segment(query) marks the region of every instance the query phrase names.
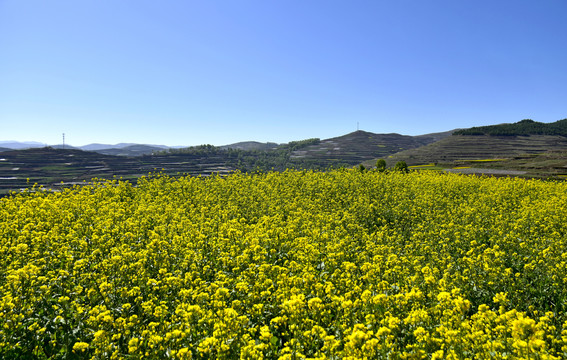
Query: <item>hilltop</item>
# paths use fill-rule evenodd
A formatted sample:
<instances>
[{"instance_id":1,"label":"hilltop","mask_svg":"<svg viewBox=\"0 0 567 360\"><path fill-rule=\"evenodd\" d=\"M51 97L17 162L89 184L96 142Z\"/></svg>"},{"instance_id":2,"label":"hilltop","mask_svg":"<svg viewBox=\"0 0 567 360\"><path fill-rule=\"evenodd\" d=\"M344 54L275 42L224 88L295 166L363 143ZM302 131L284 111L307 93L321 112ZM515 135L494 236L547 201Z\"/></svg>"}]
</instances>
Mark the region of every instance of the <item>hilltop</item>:
<instances>
[{"instance_id":1,"label":"hilltop","mask_svg":"<svg viewBox=\"0 0 567 360\"><path fill-rule=\"evenodd\" d=\"M477 127L473 127L468 129L463 129L455 131L452 135L468 135L477 136L481 135L498 136L523 136L540 135L563 136L567 136L567 119L560 120L552 123L541 123L527 118L516 123Z\"/></svg>"},{"instance_id":2,"label":"hilltop","mask_svg":"<svg viewBox=\"0 0 567 360\"><path fill-rule=\"evenodd\" d=\"M156 152L164 150L164 147L156 146L141 144L132 144L123 147L113 148L104 148L95 150L91 150L101 154L119 156L140 156L145 155L152 154Z\"/></svg>"},{"instance_id":3,"label":"hilltop","mask_svg":"<svg viewBox=\"0 0 567 360\"><path fill-rule=\"evenodd\" d=\"M243 150L270 150L278 147L279 145L276 143L271 142L263 143L255 141L247 141L245 142L240 142L232 144L220 146L221 149L226 150L230 149Z\"/></svg>"},{"instance_id":4,"label":"hilltop","mask_svg":"<svg viewBox=\"0 0 567 360\"><path fill-rule=\"evenodd\" d=\"M317 144L310 145L299 150L292 151L291 159L315 159L322 164L332 165L338 163L343 163L347 165L355 165L371 159L388 156L404 150L416 148L432 143L445 137L450 136L451 132L440 133L417 136L413 136L401 135L396 133L384 134L378 134L360 130L341 136L324 140Z\"/></svg>"}]
</instances>

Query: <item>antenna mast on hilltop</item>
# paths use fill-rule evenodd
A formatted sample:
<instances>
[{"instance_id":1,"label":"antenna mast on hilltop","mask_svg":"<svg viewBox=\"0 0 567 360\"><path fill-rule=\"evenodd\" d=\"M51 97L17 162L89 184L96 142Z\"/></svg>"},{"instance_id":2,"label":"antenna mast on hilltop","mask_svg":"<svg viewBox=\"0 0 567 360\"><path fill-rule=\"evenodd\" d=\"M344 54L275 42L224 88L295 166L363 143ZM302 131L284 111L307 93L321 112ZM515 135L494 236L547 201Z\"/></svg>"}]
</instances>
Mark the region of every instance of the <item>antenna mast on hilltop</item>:
<instances>
[{"instance_id":1,"label":"antenna mast on hilltop","mask_svg":"<svg viewBox=\"0 0 567 360\"><path fill-rule=\"evenodd\" d=\"M65 133L63 133L62 135L63 141L63 145L62 143L63 150L65 147Z\"/></svg>"}]
</instances>

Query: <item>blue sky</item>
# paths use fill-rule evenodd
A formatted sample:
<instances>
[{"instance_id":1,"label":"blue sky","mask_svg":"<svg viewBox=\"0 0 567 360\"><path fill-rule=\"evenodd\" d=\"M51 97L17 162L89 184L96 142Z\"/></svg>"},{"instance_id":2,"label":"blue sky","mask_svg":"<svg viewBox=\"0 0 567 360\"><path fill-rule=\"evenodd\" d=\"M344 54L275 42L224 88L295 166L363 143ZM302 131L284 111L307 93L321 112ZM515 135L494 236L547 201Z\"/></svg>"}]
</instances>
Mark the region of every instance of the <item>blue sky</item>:
<instances>
[{"instance_id":1,"label":"blue sky","mask_svg":"<svg viewBox=\"0 0 567 360\"><path fill-rule=\"evenodd\" d=\"M517 121L527 118L549 123L567 117L567 2L563 0L478 0L314 1L278 0L199 1L93 0L0 0L0 140L37 141L52 144L60 143L63 132L69 144L133 142L172 145L226 144L248 140L280 142L316 137L324 139L349 133L358 128L371 132L416 135L459 128Z\"/></svg>"}]
</instances>

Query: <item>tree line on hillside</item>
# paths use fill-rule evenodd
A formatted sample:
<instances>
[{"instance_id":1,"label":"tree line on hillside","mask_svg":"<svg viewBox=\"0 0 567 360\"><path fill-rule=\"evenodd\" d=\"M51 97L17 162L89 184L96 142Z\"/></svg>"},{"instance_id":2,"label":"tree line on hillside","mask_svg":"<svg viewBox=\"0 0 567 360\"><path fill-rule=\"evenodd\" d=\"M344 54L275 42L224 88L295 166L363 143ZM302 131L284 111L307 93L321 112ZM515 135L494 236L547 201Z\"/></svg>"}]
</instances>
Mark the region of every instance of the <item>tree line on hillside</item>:
<instances>
[{"instance_id":1,"label":"tree line on hillside","mask_svg":"<svg viewBox=\"0 0 567 360\"><path fill-rule=\"evenodd\" d=\"M560 120L553 123L541 123L527 118L516 123L510 124L504 124L489 126L475 127L455 131L452 135L470 135L475 136L479 135L500 136L519 136L542 135L546 135L567 136L567 119Z\"/></svg>"},{"instance_id":2,"label":"tree line on hillside","mask_svg":"<svg viewBox=\"0 0 567 360\"><path fill-rule=\"evenodd\" d=\"M272 149L262 150L248 150L229 148L220 148L210 144L178 149L170 149L154 153L154 155L160 156L177 155L186 155L189 157L205 157L221 161L226 165L237 169L244 172L257 170L266 171L273 170L282 171L286 169L317 169L321 170L330 167L350 166L348 164L337 161L331 163L314 158L310 158L292 157L292 153L312 145L317 145L321 142L319 138L305 139L307 140L294 141L284 144Z\"/></svg>"},{"instance_id":3,"label":"tree line on hillside","mask_svg":"<svg viewBox=\"0 0 567 360\"><path fill-rule=\"evenodd\" d=\"M383 172L392 171L392 170L398 172L407 173L410 171L408 166L406 162L404 161L398 161L395 165L395 166L391 168L387 168L387 164L385 160L383 159L378 159L376 162L374 169L371 169L371 171ZM368 170L366 168L363 164L359 164L358 169L360 172L364 172Z\"/></svg>"},{"instance_id":4,"label":"tree line on hillside","mask_svg":"<svg viewBox=\"0 0 567 360\"><path fill-rule=\"evenodd\" d=\"M185 148L164 150L153 154L153 156L183 156L185 161L191 159L196 163L206 158L208 162L216 162L243 172L256 171L283 171L287 169L308 170L323 170L345 168L356 166L361 171L368 171L362 164L350 163L336 159L327 159L315 157L308 157L292 156L293 152L320 143L319 137L298 141L294 141L280 145L276 148L249 150L217 147L209 144ZM373 170L381 172L394 170L408 173L409 169L405 161L400 161L388 169L384 159L378 159Z\"/></svg>"}]
</instances>

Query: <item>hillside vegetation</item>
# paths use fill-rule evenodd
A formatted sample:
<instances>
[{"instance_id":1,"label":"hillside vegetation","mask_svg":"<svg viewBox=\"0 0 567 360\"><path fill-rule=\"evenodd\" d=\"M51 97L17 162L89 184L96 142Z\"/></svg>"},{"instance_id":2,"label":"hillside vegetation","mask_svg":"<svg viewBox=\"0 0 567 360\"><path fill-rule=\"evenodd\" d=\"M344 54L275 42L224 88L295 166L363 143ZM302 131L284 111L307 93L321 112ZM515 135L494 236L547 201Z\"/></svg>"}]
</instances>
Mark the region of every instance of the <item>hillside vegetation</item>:
<instances>
[{"instance_id":1,"label":"hillside vegetation","mask_svg":"<svg viewBox=\"0 0 567 360\"><path fill-rule=\"evenodd\" d=\"M99 149L103 154L72 149L40 148L2 152L0 160L0 196L12 191L30 187L36 183L49 188L56 188L97 178L110 179L116 177L130 180L135 184L138 178L156 170L172 176L191 175L227 174L234 171L249 172L294 169L308 169L319 170L364 165L369 168L374 167L378 159L385 159L390 168L400 161L404 161L411 166L427 165L439 170L468 167L467 172L516 175L539 177L565 178L567 174L567 159L559 155L567 151L567 136L564 136L567 119L548 124L525 120L512 124L507 124L415 136L395 134L377 134L364 131L358 131L330 139L307 139L278 145L273 143L243 142L221 147L206 145L177 149L164 149L142 145L120 144L121 148ZM499 160L480 164L479 160ZM92 144L97 148L104 145Z\"/></svg>"},{"instance_id":2,"label":"hillside vegetation","mask_svg":"<svg viewBox=\"0 0 567 360\"><path fill-rule=\"evenodd\" d=\"M240 359L341 359L346 358L429 359L559 359L567 357L567 268L564 250L567 246L567 184L515 179L480 178L438 173L384 173L343 170L326 172L293 171L206 177L156 177L140 179L136 188L129 183L114 181L73 188L60 193L30 192L0 200L0 358L5 359L144 359Z\"/></svg>"},{"instance_id":3,"label":"hillside vegetation","mask_svg":"<svg viewBox=\"0 0 567 360\"><path fill-rule=\"evenodd\" d=\"M479 135L502 136L519 136L542 135L567 136L567 119L560 120L552 123L543 123L534 121L530 119L524 119L524 120L511 124L502 124L489 126L475 127L467 129L461 129L454 132L453 135Z\"/></svg>"},{"instance_id":4,"label":"hillside vegetation","mask_svg":"<svg viewBox=\"0 0 567 360\"><path fill-rule=\"evenodd\" d=\"M448 133L425 135L414 137L395 134L375 134L359 131L340 137L323 140L317 138L295 141L275 146L271 143L266 144L251 142L233 144L233 146L219 147L208 145L166 150L153 148L153 155L131 156L113 156L74 149L39 148L4 152L0 161L0 195L31 186L36 183L52 188L75 183L89 181L93 178L109 178L117 177L130 180L135 183L139 177L157 170L170 175L209 175L213 173L224 174L237 170L245 172L297 169L324 169L357 166L360 162L395 153L400 150L416 147L432 142ZM132 154L138 147L134 145L116 149L103 149L97 151L115 155ZM148 146L140 146L140 153L147 151Z\"/></svg>"},{"instance_id":5,"label":"hillside vegetation","mask_svg":"<svg viewBox=\"0 0 567 360\"><path fill-rule=\"evenodd\" d=\"M396 161L403 160L412 165L431 163L452 164L464 160L496 159L513 158L519 156L524 156L530 154L538 154L555 150L567 150L567 137L559 136L538 135L524 136L496 136L481 135L477 136L451 136L439 141L419 148L402 151L386 159L390 163L395 163Z\"/></svg>"},{"instance_id":6,"label":"hillside vegetation","mask_svg":"<svg viewBox=\"0 0 567 360\"><path fill-rule=\"evenodd\" d=\"M567 150L567 118L553 123L541 123L530 120L525 120L512 124L506 124L457 130L450 136L433 143L417 148L402 151L386 158L388 165L392 166L399 161L404 161L411 166L417 166L425 164L434 164L437 169L445 169L449 171L458 171L466 173L512 175L518 176L563 179L567 176L567 159L564 155Z\"/></svg>"}]
</instances>

